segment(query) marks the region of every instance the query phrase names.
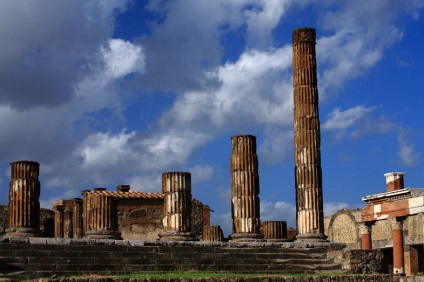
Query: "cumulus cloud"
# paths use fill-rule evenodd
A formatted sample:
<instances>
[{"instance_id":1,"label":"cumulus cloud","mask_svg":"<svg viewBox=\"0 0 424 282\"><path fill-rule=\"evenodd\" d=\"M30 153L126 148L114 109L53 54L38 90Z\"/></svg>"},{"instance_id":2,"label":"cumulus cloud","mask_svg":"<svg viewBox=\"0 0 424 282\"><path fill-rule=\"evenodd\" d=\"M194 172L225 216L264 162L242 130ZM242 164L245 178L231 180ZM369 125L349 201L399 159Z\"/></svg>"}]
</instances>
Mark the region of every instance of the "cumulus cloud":
<instances>
[{"instance_id":1,"label":"cumulus cloud","mask_svg":"<svg viewBox=\"0 0 424 282\"><path fill-rule=\"evenodd\" d=\"M398 135L399 148L397 154L400 158L401 162L402 163L407 166L415 166L421 159L421 153L416 151L414 147L414 143L409 140L408 139L406 133L402 130Z\"/></svg>"},{"instance_id":2,"label":"cumulus cloud","mask_svg":"<svg viewBox=\"0 0 424 282\"><path fill-rule=\"evenodd\" d=\"M396 20L404 14L414 15L417 10L423 7L423 4L418 1L411 1L407 2L401 1L387 2L375 0L367 2L367 5L361 6L357 5L357 2L351 0L344 2L337 6L331 1L319 4L323 9L323 14L320 22L323 29L327 34L317 39L317 53L319 66L322 71L320 79L320 91L321 95L324 100L331 96L336 95L341 86L347 81L365 73L369 68L374 66L381 58L385 49L391 46L402 38L404 32L401 26L396 25ZM329 4L333 7L328 10Z\"/></svg>"},{"instance_id":3,"label":"cumulus cloud","mask_svg":"<svg viewBox=\"0 0 424 282\"><path fill-rule=\"evenodd\" d=\"M354 107L343 111L339 108L336 108L328 114L327 119L322 125L322 129L325 130L335 132L337 138L342 138L346 136L353 138L357 138L369 134L386 134L395 131L399 128L398 124L388 121L383 115L376 116L375 112L379 108L375 106L372 107L356 106Z\"/></svg>"},{"instance_id":4,"label":"cumulus cloud","mask_svg":"<svg viewBox=\"0 0 424 282\"><path fill-rule=\"evenodd\" d=\"M261 200L260 205L260 209L261 221L287 221L287 228L291 227L296 228L296 209L295 205L287 202L279 201L275 202L263 200Z\"/></svg>"}]
</instances>

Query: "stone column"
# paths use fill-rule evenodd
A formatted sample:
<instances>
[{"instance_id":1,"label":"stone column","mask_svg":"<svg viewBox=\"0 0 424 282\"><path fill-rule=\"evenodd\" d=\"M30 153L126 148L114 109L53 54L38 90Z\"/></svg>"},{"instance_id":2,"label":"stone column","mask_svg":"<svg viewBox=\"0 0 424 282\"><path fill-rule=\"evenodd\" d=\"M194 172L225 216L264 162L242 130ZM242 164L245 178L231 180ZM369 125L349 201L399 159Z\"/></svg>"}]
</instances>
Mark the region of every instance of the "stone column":
<instances>
[{"instance_id":1,"label":"stone column","mask_svg":"<svg viewBox=\"0 0 424 282\"><path fill-rule=\"evenodd\" d=\"M64 236L64 228L63 230L64 214L65 206L61 205L56 205L58 206L54 206L55 222L54 227L55 231L54 236L56 238L63 238Z\"/></svg>"},{"instance_id":2,"label":"stone column","mask_svg":"<svg viewBox=\"0 0 424 282\"><path fill-rule=\"evenodd\" d=\"M297 229L298 231L297 240L302 241L320 241L325 240L324 228L323 211L322 177L320 147L320 126L318 106L318 96L315 49L316 40L315 29L311 28L298 28L293 31L293 75L294 97L294 115L295 175L296 197L297 219Z\"/></svg>"},{"instance_id":3,"label":"stone column","mask_svg":"<svg viewBox=\"0 0 424 282\"><path fill-rule=\"evenodd\" d=\"M202 241L211 242L219 242L223 241L223 233L220 227L221 226L203 226L202 239Z\"/></svg>"},{"instance_id":4,"label":"stone column","mask_svg":"<svg viewBox=\"0 0 424 282\"><path fill-rule=\"evenodd\" d=\"M40 225L40 205L39 201L40 191L40 183L38 179L39 173L39 163L32 161L19 161L11 163L11 178L9 194L9 226L6 230L7 236L30 237L41 236Z\"/></svg>"},{"instance_id":5,"label":"stone column","mask_svg":"<svg viewBox=\"0 0 424 282\"><path fill-rule=\"evenodd\" d=\"M190 241L195 239L191 232L191 203L192 199L191 190L191 174L187 172L166 172L162 174L162 191L164 194L164 206L163 231L159 235L161 241Z\"/></svg>"},{"instance_id":6,"label":"stone column","mask_svg":"<svg viewBox=\"0 0 424 282\"><path fill-rule=\"evenodd\" d=\"M368 222L364 222L359 224L359 230L361 238L361 249L364 250L371 250L372 248L372 239L371 235L372 231L372 223Z\"/></svg>"},{"instance_id":7,"label":"stone column","mask_svg":"<svg viewBox=\"0 0 424 282\"><path fill-rule=\"evenodd\" d=\"M83 223L82 225L83 217L83 203L82 199L78 198L74 198L73 213L73 238L82 238L83 234Z\"/></svg>"},{"instance_id":8,"label":"stone column","mask_svg":"<svg viewBox=\"0 0 424 282\"><path fill-rule=\"evenodd\" d=\"M398 218L392 218L391 221L392 230L393 250L393 274L398 275L405 275L404 260L404 253L403 230L403 223L402 219Z\"/></svg>"},{"instance_id":9,"label":"stone column","mask_svg":"<svg viewBox=\"0 0 424 282\"><path fill-rule=\"evenodd\" d=\"M70 206L66 206L64 211L63 226L63 230L64 238L73 238L73 212L71 207Z\"/></svg>"},{"instance_id":10,"label":"stone column","mask_svg":"<svg viewBox=\"0 0 424 282\"><path fill-rule=\"evenodd\" d=\"M256 152L256 137L251 135L238 135L232 137L231 173L232 179L231 185L232 201L233 234L230 236L232 241L263 241L263 236L260 232L260 212L259 189L258 159Z\"/></svg>"},{"instance_id":11,"label":"stone column","mask_svg":"<svg viewBox=\"0 0 424 282\"><path fill-rule=\"evenodd\" d=\"M287 236L287 225L285 221L265 221L264 223L263 221L261 228L261 232L264 236L264 240L271 242L279 242L288 241Z\"/></svg>"},{"instance_id":12,"label":"stone column","mask_svg":"<svg viewBox=\"0 0 424 282\"><path fill-rule=\"evenodd\" d=\"M88 216L87 229L85 233L86 237L94 239L122 239L119 230L118 232L117 211L117 206L116 199L110 196L105 193L101 193L106 189L102 188L95 188L94 191L87 193L88 207L87 205Z\"/></svg>"}]
</instances>

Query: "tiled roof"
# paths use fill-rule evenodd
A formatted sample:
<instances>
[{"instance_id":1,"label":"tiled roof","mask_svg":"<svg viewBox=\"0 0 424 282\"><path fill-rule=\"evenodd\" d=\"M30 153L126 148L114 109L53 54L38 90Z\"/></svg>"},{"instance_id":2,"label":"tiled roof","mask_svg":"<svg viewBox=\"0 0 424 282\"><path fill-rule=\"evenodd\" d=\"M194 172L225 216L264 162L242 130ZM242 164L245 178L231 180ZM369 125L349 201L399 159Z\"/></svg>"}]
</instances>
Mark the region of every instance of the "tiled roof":
<instances>
[{"instance_id":1,"label":"tiled roof","mask_svg":"<svg viewBox=\"0 0 424 282\"><path fill-rule=\"evenodd\" d=\"M161 193L150 193L135 191L122 192L114 191L90 191L87 193L102 195L106 195L111 196L117 198L122 198L122 199L126 198L131 199L129 198L146 199L163 199L165 194Z\"/></svg>"}]
</instances>

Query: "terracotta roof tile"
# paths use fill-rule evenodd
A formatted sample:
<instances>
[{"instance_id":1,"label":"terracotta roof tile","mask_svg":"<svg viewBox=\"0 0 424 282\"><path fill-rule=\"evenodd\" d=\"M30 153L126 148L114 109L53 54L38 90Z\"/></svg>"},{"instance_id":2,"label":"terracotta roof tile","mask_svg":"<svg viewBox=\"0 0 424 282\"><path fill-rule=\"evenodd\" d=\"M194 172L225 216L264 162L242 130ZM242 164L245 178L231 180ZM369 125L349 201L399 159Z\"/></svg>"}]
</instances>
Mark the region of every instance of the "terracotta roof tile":
<instances>
[{"instance_id":1,"label":"terracotta roof tile","mask_svg":"<svg viewBox=\"0 0 424 282\"><path fill-rule=\"evenodd\" d=\"M150 193L135 191L122 192L114 191L91 191L88 193L95 194L101 194L111 196L117 198L126 198L131 199L129 198L148 199L163 199L165 194L161 193Z\"/></svg>"}]
</instances>

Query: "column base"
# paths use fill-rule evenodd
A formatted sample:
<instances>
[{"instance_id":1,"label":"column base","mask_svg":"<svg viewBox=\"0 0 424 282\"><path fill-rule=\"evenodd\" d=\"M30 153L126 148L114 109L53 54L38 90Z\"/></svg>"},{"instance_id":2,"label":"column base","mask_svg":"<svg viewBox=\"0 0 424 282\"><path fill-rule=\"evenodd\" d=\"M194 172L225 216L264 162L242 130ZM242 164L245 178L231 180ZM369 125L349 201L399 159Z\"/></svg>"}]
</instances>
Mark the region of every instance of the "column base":
<instances>
[{"instance_id":1,"label":"column base","mask_svg":"<svg viewBox=\"0 0 424 282\"><path fill-rule=\"evenodd\" d=\"M328 237L324 234L320 233L321 234L315 234L308 233L304 234L298 234L296 237L295 242L327 242L329 241L325 239Z\"/></svg>"},{"instance_id":2,"label":"column base","mask_svg":"<svg viewBox=\"0 0 424 282\"><path fill-rule=\"evenodd\" d=\"M18 237L42 237L43 235L44 234L40 230L36 228L22 227L10 227L5 230L6 232L5 236Z\"/></svg>"},{"instance_id":3,"label":"column base","mask_svg":"<svg viewBox=\"0 0 424 282\"><path fill-rule=\"evenodd\" d=\"M121 233L116 231L109 230L99 231L94 231L93 230L85 232L85 237L91 239L105 239L122 240Z\"/></svg>"},{"instance_id":4,"label":"column base","mask_svg":"<svg viewBox=\"0 0 424 282\"><path fill-rule=\"evenodd\" d=\"M184 232L170 231L167 231L159 233L160 241L196 241L196 240L191 232Z\"/></svg>"},{"instance_id":5,"label":"column base","mask_svg":"<svg viewBox=\"0 0 424 282\"><path fill-rule=\"evenodd\" d=\"M230 235L230 242L262 242L266 240L262 239L265 237L261 234L255 233L232 233L234 234Z\"/></svg>"}]
</instances>

